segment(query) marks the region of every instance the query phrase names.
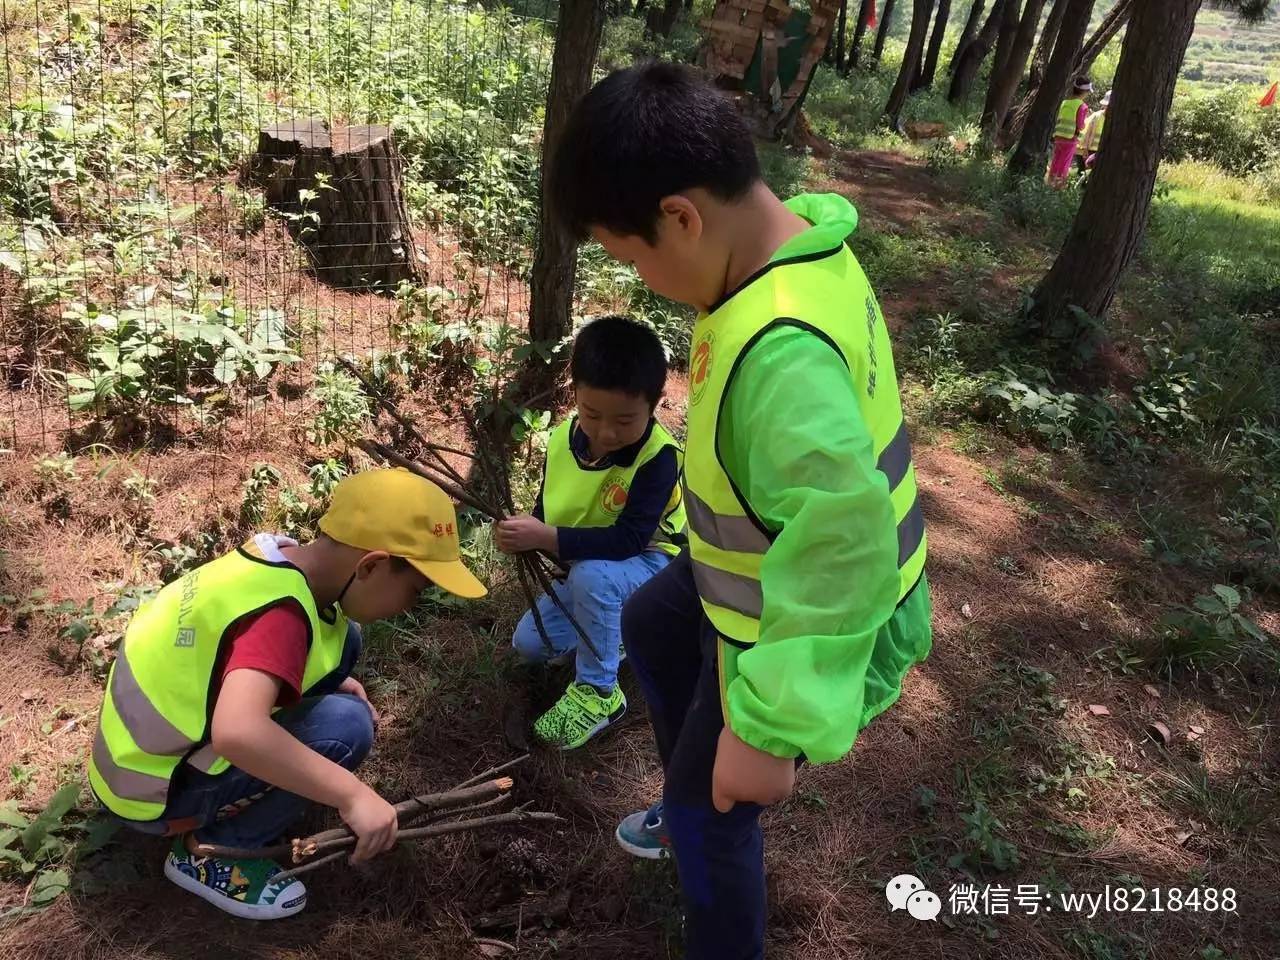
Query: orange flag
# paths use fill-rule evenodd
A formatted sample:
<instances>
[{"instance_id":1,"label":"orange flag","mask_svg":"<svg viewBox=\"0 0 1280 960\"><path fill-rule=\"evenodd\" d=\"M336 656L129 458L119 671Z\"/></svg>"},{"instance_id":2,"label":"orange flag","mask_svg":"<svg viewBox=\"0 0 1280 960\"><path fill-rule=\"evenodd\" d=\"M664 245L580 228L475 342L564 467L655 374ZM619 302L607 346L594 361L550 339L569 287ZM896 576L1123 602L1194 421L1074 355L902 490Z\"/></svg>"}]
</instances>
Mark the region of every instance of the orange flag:
<instances>
[{"instance_id":1,"label":"orange flag","mask_svg":"<svg viewBox=\"0 0 1280 960\"><path fill-rule=\"evenodd\" d=\"M876 10L876 4L875 0L865 0L864 7L866 14L866 23L868 27L875 28L878 24L878 20Z\"/></svg>"},{"instance_id":2,"label":"orange flag","mask_svg":"<svg viewBox=\"0 0 1280 960\"><path fill-rule=\"evenodd\" d=\"M1270 107L1276 104L1278 90L1280 90L1280 81L1272 84L1270 88L1259 102L1259 107Z\"/></svg>"}]
</instances>

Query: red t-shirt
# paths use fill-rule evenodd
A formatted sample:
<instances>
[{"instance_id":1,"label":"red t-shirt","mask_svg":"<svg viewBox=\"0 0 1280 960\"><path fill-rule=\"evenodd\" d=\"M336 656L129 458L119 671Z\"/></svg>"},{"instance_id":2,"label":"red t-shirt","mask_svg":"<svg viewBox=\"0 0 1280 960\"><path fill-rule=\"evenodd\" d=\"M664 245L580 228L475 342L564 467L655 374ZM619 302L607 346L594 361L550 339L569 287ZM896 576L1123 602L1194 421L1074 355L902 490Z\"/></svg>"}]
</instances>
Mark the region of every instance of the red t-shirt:
<instances>
[{"instance_id":1,"label":"red t-shirt","mask_svg":"<svg viewBox=\"0 0 1280 960\"><path fill-rule=\"evenodd\" d=\"M299 702L307 655L308 620L295 602L284 600L246 619L233 628L213 673L218 679L212 694L215 699L227 674L236 669L254 669L267 673L281 681L276 705L283 707Z\"/></svg>"}]
</instances>

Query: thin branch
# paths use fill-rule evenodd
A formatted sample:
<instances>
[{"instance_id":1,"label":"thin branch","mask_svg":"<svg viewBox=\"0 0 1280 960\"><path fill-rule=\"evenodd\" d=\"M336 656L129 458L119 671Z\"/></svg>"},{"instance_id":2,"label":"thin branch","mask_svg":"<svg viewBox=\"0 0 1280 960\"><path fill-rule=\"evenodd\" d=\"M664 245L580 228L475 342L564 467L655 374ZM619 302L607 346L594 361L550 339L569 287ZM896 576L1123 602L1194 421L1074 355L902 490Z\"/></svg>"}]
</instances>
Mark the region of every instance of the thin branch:
<instances>
[{"instance_id":1,"label":"thin branch","mask_svg":"<svg viewBox=\"0 0 1280 960\"><path fill-rule=\"evenodd\" d=\"M487 774L468 781L463 785L445 792L420 795L398 803L394 808L403 824L425 814L461 808L508 794L514 784L511 778L503 776L492 777ZM334 840L352 837L351 831L345 826L264 848L242 848L200 843L195 851L198 855L234 859L275 859L288 856L295 862L314 854L321 845Z\"/></svg>"},{"instance_id":2,"label":"thin branch","mask_svg":"<svg viewBox=\"0 0 1280 960\"><path fill-rule=\"evenodd\" d=\"M338 363L360 382L368 396L399 423L404 430L427 452L431 454L454 483L465 484L464 478L442 455L441 450L446 449L425 439L413 424L403 415L392 401L376 390L374 386L358 369L353 363L339 356ZM449 452L470 456L460 451L449 449Z\"/></svg>"},{"instance_id":3,"label":"thin branch","mask_svg":"<svg viewBox=\"0 0 1280 960\"><path fill-rule=\"evenodd\" d=\"M522 807L516 810L501 814L468 820L436 824L399 831L395 844L433 838L453 834L506 826L540 822L560 822L562 818L554 814L541 812L531 812ZM356 844L356 838L352 836L334 840L320 846L316 852L336 851L275 875L272 879L276 882L300 875L348 855L346 849Z\"/></svg>"},{"instance_id":4,"label":"thin branch","mask_svg":"<svg viewBox=\"0 0 1280 960\"><path fill-rule=\"evenodd\" d=\"M459 791L490 779L494 779L527 762L530 757L527 753L502 764L491 768L478 774L454 787L453 791Z\"/></svg>"}]
</instances>

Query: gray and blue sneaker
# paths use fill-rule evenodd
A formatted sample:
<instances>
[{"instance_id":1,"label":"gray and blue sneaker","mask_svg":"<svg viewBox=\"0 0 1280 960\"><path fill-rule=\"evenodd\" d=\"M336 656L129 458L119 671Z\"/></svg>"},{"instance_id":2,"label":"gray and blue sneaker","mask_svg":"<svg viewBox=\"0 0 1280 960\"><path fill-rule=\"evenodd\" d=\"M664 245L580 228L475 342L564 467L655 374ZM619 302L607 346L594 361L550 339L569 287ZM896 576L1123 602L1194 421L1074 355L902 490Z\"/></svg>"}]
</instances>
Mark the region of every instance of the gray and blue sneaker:
<instances>
[{"instance_id":1,"label":"gray and blue sneaker","mask_svg":"<svg viewBox=\"0 0 1280 960\"><path fill-rule=\"evenodd\" d=\"M615 831L615 837L619 845L626 851L634 856L647 859L661 859L671 856L671 840L663 814L663 803L659 801L647 810L634 813L623 819Z\"/></svg>"}]
</instances>

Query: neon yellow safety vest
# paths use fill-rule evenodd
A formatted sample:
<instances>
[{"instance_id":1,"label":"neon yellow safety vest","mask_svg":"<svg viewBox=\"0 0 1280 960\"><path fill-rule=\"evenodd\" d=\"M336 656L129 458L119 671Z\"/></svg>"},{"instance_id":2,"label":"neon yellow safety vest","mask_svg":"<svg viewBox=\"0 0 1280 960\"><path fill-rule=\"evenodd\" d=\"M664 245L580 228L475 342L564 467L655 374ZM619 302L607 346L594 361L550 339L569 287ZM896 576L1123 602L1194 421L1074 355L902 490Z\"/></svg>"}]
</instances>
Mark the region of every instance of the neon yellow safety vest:
<instances>
[{"instance_id":1,"label":"neon yellow safety vest","mask_svg":"<svg viewBox=\"0 0 1280 960\"><path fill-rule=\"evenodd\" d=\"M109 677L88 769L90 783L99 800L115 814L130 820L149 821L162 817L173 777L184 761L210 774L222 773L231 765L208 745L214 703L209 702L216 664L230 630L244 618L286 599L295 601L308 618L308 652L302 684L304 694L340 666L348 628L347 618L338 611L329 619L318 610L303 573L292 564L269 562L250 544L195 569L164 588L134 614Z\"/></svg>"},{"instance_id":2,"label":"neon yellow safety vest","mask_svg":"<svg viewBox=\"0 0 1280 960\"><path fill-rule=\"evenodd\" d=\"M1105 124L1106 112L1101 110L1089 116L1082 142L1083 149L1088 152L1097 151Z\"/></svg>"},{"instance_id":3,"label":"neon yellow safety vest","mask_svg":"<svg viewBox=\"0 0 1280 960\"><path fill-rule=\"evenodd\" d=\"M561 423L553 432L548 443L543 494L543 521L553 526L576 527L604 527L613 525L626 504L629 489L638 470L668 447L675 449L678 466L684 457L676 441L656 419L652 419L648 437L632 464L626 467L615 465L598 468L582 465L573 453L571 440L576 422L576 416ZM674 486L658 527L649 546L675 556L685 543L686 516L679 483Z\"/></svg>"},{"instance_id":4,"label":"neon yellow safety vest","mask_svg":"<svg viewBox=\"0 0 1280 960\"><path fill-rule=\"evenodd\" d=\"M723 466L717 449L718 421L728 387L746 350L770 329L783 324L809 330L833 347L848 367L859 401L859 410L872 438L878 467L891 498L897 530L900 601L910 593L924 572L926 539L909 442L901 408L888 331L872 291L853 253L842 243L831 250L775 262L695 325L690 365L690 392L685 470L685 500L690 522L689 541L695 578L705 612L722 637L742 648L758 641L763 600L759 570L774 536L740 495Z\"/></svg>"},{"instance_id":5,"label":"neon yellow safety vest","mask_svg":"<svg viewBox=\"0 0 1280 960\"><path fill-rule=\"evenodd\" d=\"M1077 135L1077 119L1079 108L1085 104L1081 98L1071 98L1066 100L1061 104L1053 137L1060 139L1075 139Z\"/></svg>"}]
</instances>

